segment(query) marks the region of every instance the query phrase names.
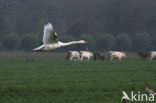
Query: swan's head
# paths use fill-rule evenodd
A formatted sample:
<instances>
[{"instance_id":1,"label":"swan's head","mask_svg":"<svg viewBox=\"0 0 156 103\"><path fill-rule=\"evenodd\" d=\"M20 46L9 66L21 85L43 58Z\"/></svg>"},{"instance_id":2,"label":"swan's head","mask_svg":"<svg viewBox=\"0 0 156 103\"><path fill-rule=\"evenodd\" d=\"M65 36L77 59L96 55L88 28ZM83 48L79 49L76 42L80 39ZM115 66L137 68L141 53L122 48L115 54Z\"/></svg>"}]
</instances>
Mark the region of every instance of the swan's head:
<instances>
[{"instance_id":1,"label":"swan's head","mask_svg":"<svg viewBox=\"0 0 156 103\"><path fill-rule=\"evenodd\" d=\"M84 40L80 40L80 43L84 43L82 44L88 43L88 42Z\"/></svg>"}]
</instances>

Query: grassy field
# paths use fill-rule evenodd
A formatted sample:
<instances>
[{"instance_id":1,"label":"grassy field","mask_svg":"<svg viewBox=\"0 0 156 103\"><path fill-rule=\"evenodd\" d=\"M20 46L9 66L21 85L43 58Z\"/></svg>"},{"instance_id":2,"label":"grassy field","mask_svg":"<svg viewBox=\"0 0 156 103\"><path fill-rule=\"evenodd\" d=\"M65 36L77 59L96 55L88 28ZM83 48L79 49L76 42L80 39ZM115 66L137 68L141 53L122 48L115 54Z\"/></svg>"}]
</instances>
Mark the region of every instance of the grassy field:
<instances>
[{"instance_id":1,"label":"grassy field","mask_svg":"<svg viewBox=\"0 0 156 103\"><path fill-rule=\"evenodd\" d=\"M95 61L75 62L69 61L64 58L65 54L53 54L49 53L41 54L3 53L1 53L0 56L1 57L0 62L0 103L121 103L122 92L123 90L129 93L133 90L134 91L144 93L145 87L144 81L148 81L151 88L156 88L156 61L142 60L138 60L135 58L127 58L120 62L118 60L108 61L110 60L100 61ZM26 58L33 58L33 62L26 62ZM136 102L139 103L144 103L142 102Z\"/></svg>"}]
</instances>

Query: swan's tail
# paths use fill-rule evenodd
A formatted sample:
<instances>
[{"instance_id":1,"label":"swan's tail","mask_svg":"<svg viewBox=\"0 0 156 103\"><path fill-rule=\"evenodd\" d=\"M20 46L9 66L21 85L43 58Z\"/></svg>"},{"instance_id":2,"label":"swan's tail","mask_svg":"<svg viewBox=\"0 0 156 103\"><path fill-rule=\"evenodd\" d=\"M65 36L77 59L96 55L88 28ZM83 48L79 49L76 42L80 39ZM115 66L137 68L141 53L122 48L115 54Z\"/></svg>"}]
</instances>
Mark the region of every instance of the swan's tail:
<instances>
[{"instance_id":1,"label":"swan's tail","mask_svg":"<svg viewBox=\"0 0 156 103\"><path fill-rule=\"evenodd\" d=\"M32 50L34 51L43 51L44 47L44 45L42 45L38 47L34 49Z\"/></svg>"}]
</instances>

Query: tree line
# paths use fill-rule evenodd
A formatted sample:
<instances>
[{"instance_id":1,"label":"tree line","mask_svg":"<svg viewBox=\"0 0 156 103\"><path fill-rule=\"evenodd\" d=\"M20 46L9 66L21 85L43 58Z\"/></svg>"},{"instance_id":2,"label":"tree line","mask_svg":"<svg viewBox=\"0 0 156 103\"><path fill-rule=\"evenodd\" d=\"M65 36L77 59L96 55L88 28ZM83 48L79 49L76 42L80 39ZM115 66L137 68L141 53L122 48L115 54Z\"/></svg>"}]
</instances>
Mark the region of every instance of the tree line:
<instances>
[{"instance_id":1,"label":"tree line","mask_svg":"<svg viewBox=\"0 0 156 103\"><path fill-rule=\"evenodd\" d=\"M83 39L89 42L87 43L89 44L81 45L75 45L71 46L61 49L62 51L69 50L82 50L87 49L95 51L100 51L117 50L136 51L143 51L152 50L156 49L155 47L156 43L156 36L151 37L148 33L144 32L140 33L135 33L137 34L133 37L128 36L130 35L124 33L117 36L116 37L110 34L100 34L96 36L87 34L83 34L80 36L76 38L74 36L70 35L64 35L59 38L61 41L66 42L77 40L81 40ZM28 33L21 36L17 34L11 34L5 35L1 41L0 46L1 50L25 50L30 51L34 48L42 44L42 37L41 37L36 34L32 33Z\"/></svg>"},{"instance_id":2,"label":"tree line","mask_svg":"<svg viewBox=\"0 0 156 103\"><path fill-rule=\"evenodd\" d=\"M66 42L73 40L85 39L89 43L85 45L74 45L66 48L62 48L61 51L74 49L80 50L88 48L90 50L100 51L115 50L138 51L147 51L156 49L156 28L156 15L155 11L156 7L156 0L150 0L150 2L146 0L77 0L79 1L70 0L66 1L62 0L38 0L36 3L36 0L0 0L0 7L0 51L25 50L29 51L42 43L43 30L43 26L49 22L52 22L55 30L58 34L60 40Z\"/></svg>"}]
</instances>

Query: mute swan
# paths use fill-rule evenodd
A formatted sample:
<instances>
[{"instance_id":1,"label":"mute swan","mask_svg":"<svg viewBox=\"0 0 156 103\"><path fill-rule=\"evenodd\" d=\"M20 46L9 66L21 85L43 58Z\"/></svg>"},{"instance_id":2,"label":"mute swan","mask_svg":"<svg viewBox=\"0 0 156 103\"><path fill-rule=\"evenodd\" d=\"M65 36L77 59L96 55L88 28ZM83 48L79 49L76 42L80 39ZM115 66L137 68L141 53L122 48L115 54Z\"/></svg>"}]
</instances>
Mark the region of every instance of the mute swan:
<instances>
[{"instance_id":1,"label":"mute swan","mask_svg":"<svg viewBox=\"0 0 156 103\"><path fill-rule=\"evenodd\" d=\"M43 41L43 45L40 46L32 50L36 51L43 50L43 51L48 50L53 50L61 47L68 46L74 44L78 44L83 43L81 44L88 43L86 41L82 40L78 41L74 41L66 43L65 43L58 41L57 33L55 33L53 27L51 23L48 23L48 24L44 26L44 30Z\"/></svg>"}]
</instances>

